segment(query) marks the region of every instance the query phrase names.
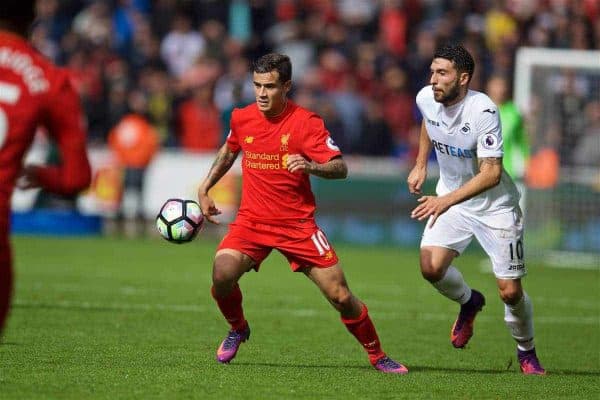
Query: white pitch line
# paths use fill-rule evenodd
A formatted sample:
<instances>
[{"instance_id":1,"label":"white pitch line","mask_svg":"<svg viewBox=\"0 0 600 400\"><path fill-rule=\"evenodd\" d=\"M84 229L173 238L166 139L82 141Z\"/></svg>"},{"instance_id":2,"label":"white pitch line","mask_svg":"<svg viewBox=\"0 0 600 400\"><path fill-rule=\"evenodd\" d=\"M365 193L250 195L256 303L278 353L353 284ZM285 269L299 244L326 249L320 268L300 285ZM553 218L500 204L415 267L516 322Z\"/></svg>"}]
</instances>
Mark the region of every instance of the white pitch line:
<instances>
[{"instance_id":1,"label":"white pitch line","mask_svg":"<svg viewBox=\"0 0 600 400\"><path fill-rule=\"evenodd\" d=\"M66 301L50 302L37 302L17 300L13 304L17 307L71 309L125 311L162 311L192 313L197 313L213 311L213 306L165 304L115 303L99 303ZM372 312L375 319L392 320L407 320L440 321L453 320L455 316L451 313L423 313L411 311L403 313L401 310L395 313L383 312ZM559 324L580 325L595 325L600 327L600 316L584 316L580 317L560 316L538 316L533 318L536 324L542 324L555 325ZM298 317L313 318L317 316L324 316L335 311L327 311L320 309L292 308L279 307L277 308L261 308L261 312L269 314L278 314L291 315ZM497 316L485 315L478 316L478 321L485 322L492 322L502 318L499 312Z\"/></svg>"}]
</instances>

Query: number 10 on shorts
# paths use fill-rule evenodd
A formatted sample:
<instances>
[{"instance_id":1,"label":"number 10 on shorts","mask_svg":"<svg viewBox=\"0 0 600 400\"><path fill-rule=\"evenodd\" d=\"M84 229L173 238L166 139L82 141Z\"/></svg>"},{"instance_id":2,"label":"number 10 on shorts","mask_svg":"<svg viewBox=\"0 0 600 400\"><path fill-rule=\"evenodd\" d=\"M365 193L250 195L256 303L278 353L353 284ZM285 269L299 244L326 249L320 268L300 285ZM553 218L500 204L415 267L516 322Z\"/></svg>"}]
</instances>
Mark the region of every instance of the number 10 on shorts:
<instances>
[{"instance_id":1,"label":"number 10 on shorts","mask_svg":"<svg viewBox=\"0 0 600 400\"><path fill-rule=\"evenodd\" d=\"M516 260L523 260L523 245L522 240L518 239L515 243L509 243L510 257L511 261L515 260L515 256L516 256Z\"/></svg>"},{"instance_id":2,"label":"number 10 on shorts","mask_svg":"<svg viewBox=\"0 0 600 400\"><path fill-rule=\"evenodd\" d=\"M313 242L318 252L321 256L325 255L326 251L329 251L331 248L330 244L329 244L325 235L322 231L318 230L310 237Z\"/></svg>"}]
</instances>

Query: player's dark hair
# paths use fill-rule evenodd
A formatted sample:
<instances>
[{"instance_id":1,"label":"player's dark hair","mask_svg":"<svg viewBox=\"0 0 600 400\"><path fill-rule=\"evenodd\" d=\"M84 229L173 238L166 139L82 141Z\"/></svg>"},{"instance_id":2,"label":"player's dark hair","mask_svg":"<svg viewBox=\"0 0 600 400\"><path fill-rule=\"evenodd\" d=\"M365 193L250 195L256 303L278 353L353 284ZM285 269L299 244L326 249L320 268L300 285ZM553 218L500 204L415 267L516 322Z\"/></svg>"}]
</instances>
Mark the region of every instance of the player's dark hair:
<instances>
[{"instance_id":1,"label":"player's dark hair","mask_svg":"<svg viewBox=\"0 0 600 400\"><path fill-rule=\"evenodd\" d=\"M35 0L0 0L0 23L6 28L22 33L26 33L33 22L35 18Z\"/></svg>"},{"instance_id":2,"label":"player's dark hair","mask_svg":"<svg viewBox=\"0 0 600 400\"><path fill-rule=\"evenodd\" d=\"M455 67L459 73L466 72L469 76L469 82L471 79L474 72L475 64L472 56L462 45L456 44L447 44L438 48L434 54L434 58L443 58L453 62Z\"/></svg>"},{"instance_id":3,"label":"player's dark hair","mask_svg":"<svg viewBox=\"0 0 600 400\"><path fill-rule=\"evenodd\" d=\"M284 83L291 80L292 74L292 65L289 57L285 55L276 53L269 53L258 58L253 64L253 72L260 73L268 73L276 70L279 74L279 79L281 83Z\"/></svg>"}]
</instances>

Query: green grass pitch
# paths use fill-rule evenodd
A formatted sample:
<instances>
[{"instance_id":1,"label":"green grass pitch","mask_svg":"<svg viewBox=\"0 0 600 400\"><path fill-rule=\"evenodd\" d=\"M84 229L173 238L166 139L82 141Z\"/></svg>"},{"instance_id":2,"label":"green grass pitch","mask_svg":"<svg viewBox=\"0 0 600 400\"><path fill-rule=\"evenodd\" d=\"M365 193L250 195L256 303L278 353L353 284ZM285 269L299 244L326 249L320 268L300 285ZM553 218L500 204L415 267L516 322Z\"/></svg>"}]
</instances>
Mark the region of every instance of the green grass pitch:
<instances>
[{"instance_id":1,"label":"green grass pitch","mask_svg":"<svg viewBox=\"0 0 600 400\"><path fill-rule=\"evenodd\" d=\"M423 399L597 399L600 395L600 270L553 269L530 263L525 286L534 302L538 355L550 374L544 377L527 377L518 372L514 344L503 321L503 307L497 295L493 276L480 267L482 255L473 250L456 261L469 283L487 295L488 303L475 325L475 335L466 350L456 350L449 344L449 331L458 307L435 292L420 276L416 249L402 250L396 248L336 246L352 291L368 305L386 353L410 367L408 376L383 375L371 368L363 351L340 322L338 316L308 279L290 271L284 257L274 252L263 265L260 273L249 273L241 280L246 315L253 333L230 365L217 364L214 351L228 330L210 296L211 264L216 243L202 238L180 247L160 240L76 239L17 237L13 239L16 269L16 287L13 311L0 348L0 399Z\"/></svg>"}]
</instances>

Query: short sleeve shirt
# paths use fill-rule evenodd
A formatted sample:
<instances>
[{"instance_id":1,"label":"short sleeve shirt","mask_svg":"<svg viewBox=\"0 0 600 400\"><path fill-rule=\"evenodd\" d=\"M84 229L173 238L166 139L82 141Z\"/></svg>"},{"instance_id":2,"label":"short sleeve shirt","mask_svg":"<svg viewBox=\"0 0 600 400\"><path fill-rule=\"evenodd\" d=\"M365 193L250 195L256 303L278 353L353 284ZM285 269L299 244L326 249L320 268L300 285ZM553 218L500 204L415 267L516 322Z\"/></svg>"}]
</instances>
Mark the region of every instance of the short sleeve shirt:
<instances>
[{"instance_id":1,"label":"short sleeve shirt","mask_svg":"<svg viewBox=\"0 0 600 400\"><path fill-rule=\"evenodd\" d=\"M437 195L443 195L457 189L462 186L479 172L477 158L496 157L503 157L502 130L497 107L485 93L469 90L466 96L460 103L447 107L435 101L432 86L426 86L417 94L416 103L422 114L427 133L435 150L440 170L440 178L436 189ZM492 214L505 212L511 210L518 205L519 193L506 171L503 171L500 184L462 203L462 207L471 212Z\"/></svg>"},{"instance_id":2,"label":"short sleeve shirt","mask_svg":"<svg viewBox=\"0 0 600 400\"><path fill-rule=\"evenodd\" d=\"M299 154L312 161L323 164L342 154L331 138L322 120L318 115L303 108L288 100L285 110L277 117L267 118L260 112L255 104L233 111L231 119L231 129L227 139L227 144L232 151L240 151L242 155L242 195L238 218L265 223L279 224L284 223L313 222L316 205L308 174L300 172L290 173L287 169L287 157L291 154Z\"/></svg>"}]
</instances>

